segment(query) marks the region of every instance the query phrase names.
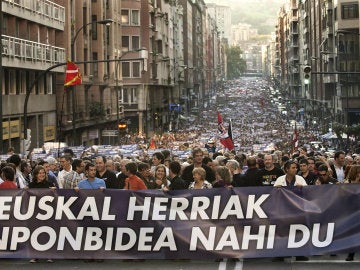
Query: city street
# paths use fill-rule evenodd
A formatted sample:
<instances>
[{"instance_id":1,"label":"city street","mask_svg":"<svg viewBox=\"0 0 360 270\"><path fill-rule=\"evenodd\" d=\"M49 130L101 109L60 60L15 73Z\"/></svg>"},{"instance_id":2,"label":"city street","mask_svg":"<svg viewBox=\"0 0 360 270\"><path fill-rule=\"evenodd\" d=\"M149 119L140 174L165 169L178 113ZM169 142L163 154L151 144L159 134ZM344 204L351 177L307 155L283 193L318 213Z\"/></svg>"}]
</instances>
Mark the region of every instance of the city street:
<instances>
[{"instance_id":1,"label":"city street","mask_svg":"<svg viewBox=\"0 0 360 270\"><path fill-rule=\"evenodd\" d=\"M192 269L201 270L223 270L227 269L242 270L253 270L257 269L278 270L296 270L325 269L329 270L346 269L359 269L360 265L360 260L355 256L354 262L345 262L346 255L342 254L334 257L324 256L311 257L309 261L305 262L298 262L293 258L288 258L283 262L274 262L270 259L246 259L242 261L235 262L231 261L222 262L189 260L156 260L134 261L112 260L106 260L101 263L95 262L91 263L87 263L82 260L57 260L51 265L44 260L38 263L29 264L29 260L3 259L0 260L0 269L12 270L13 269L34 269L38 270L51 268L52 270L63 269L88 269L122 269L135 270L150 269L167 270L165 269L180 270Z\"/></svg>"}]
</instances>

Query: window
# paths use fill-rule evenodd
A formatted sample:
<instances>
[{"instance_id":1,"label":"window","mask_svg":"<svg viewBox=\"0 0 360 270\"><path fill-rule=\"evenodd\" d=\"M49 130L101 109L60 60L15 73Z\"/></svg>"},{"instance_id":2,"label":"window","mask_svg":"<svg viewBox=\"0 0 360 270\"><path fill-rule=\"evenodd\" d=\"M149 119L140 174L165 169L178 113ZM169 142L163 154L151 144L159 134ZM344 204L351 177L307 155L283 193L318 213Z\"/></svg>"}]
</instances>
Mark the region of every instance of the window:
<instances>
[{"instance_id":1,"label":"window","mask_svg":"<svg viewBox=\"0 0 360 270\"><path fill-rule=\"evenodd\" d=\"M4 13L3 17L3 21L1 26L2 28L2 34L7 35L8 33L8 18Z\"/></svg>"},{"instance_id":2,"label":"window","mask_svg":"<svg viewBox=\"0 0 360 270\"><path fill-rule=\"evenodd\" d=\"M129 36L122 36L122 51L129 51L130 46L129 41Z\"/></svg>"},{"instance_id":3,"label":"window","mask_svg":"<svg viewBox=\"0 0 360 270\"><path fill-rule=\"evenodd\" d=\"M342 19L354 19L359 18L359 8L358 3L346 3L341 5L341 11Z\"/></svg>"},{"instance_id":4,"label":"window","mask_svg":"<svg viewBox=\"0 0 360 270\"><path fill-rule=\"evenodd\" d=\"M88 64L84 64L83 67L83 73L84 75L88 75ZM88 49L86 48L84 48L84 61L88 61Z\"/></svg>"},{"instance_id":5,"label":"window","mask_svg":"<svg viewBox=\"0 0 360 270\"><path fill-rule=\"evenodd\" d=\"M131 96L129 97L131 98L130 103L137 103L137 89L135 88L131 88L130 91Z\"/></svg>"},{"instance_id":6,"label":"window","mask_svg":"<svg viewBox=\"0 0 360 270\"><path fill-rule=\"evenodd\" d=\"M7 75L9 75L8 79L9 83L9 90L10 88L9 94L11 94L15 95L16 93L16 71L12 69L10 71L9 69L9 74Z\"/></svg>"},{"instance_id":7,"label":"window","mask_svg":"<svg viewBox=\"0 0 360 270\"><path fill-rule=\"evenodd\" d=\"M51 74L47 74L46 77L46 83L45 88L46 86L46 93L44 94L53 94L53 75Z\"/></svg>"},{"instance_id":8,"label":"window","mask_svg":"<svg viewBox=\"0 0 360 270\"><path fill-rule=\"evenodd\" d=\"M96 78L98 75L98 64L99 63L95 62L93 64L93 74ZM94 61L98 60L98 54L94 52L93 55L93 59Z\"/></svg>"},{"instance_id":9,"label":"window","mask_svg":"<svg viewBox=\"0 0 360 270\"><path fill-rule=\"evenodd\" d=\"M132 50L136 50L140 48L140 37L138 36L132 36Z\"/></svg>"},{"instance_id":10,"label":"window","mask_svg":"<svg viewBox=\"0 0 360 270\"><path fill-rule=\"evenodd\" d=\"M139 10L132 10L131 13L131 25L137 26L140 25L139 12Z\"/></svg>"},{"instance_id":11,"label":"window","mask_svg":"<svg viewBox=\"0 0 360 270\"><path fill-rule=\"evenodd\" d=\"M157 40L157 47L156 45L157 49L157 52L161 54L162 52L163 54L162 40Z\"/></svg>"},{"instance_id":12,"label":"window","mask_svg":"<svg viewBox=\"0 0 360 270\"><path fill-rule=\"evenodd\" d=\"M20 94L26 94L26 77L27 75L25 71L20 71L19 86L19 90Z\"/></svg>"},{"instance_id":13,"label":"window","mask_svg":"<svg viewBox=\"0 0 360 270\"><path fill-rule=\"evenodd\" d=\"M129 89L125 88L124 87L122 95L123 101L123 103L128 103L129 98L128 97L128 90Z\"/></svg>"},{"instance_id":14,"label":"window","mask_svg":"<svg viewBox=\"0 0 360 270\"><path fill-rule=\"evenodd\" d=\"M139 78L140 76L140 62L133 62L132 65L132 77L134 77Z\"/></svg>"},{"instance_id":15,"label":"window","mask_svg":"<svg viewBox=\"0 0 360 270\"><path fill-rule=\"evenodd\" d=\"M97 22L97 17L96 15L92 15L92 23L91 28L92 36L92 40L97 40L97 25L96 20Z\"/></svg>"},{"instance_id":16,"label":"window","mask_svg":"<svg viewBox=\"0 0 360 270\"><path fill-rule=\"evenodd\" d=\"M341 62L339 63L340 65L340 70L341 72L345 72L346 66L345 67L345 62Z\"/></svg>"},{"instance_id":17,"label":"window","mask_svg":"<svg viewBox=\"0 0 360 270\"><path fill-rule=\"evenodd\" d=\"M129 25L129 10L121 10L121 23L125 25Z\"/></svg>"},{"instance_id":18,"label":"window","mask_svg":"<svg viewBox=\"0 0 360 270\"><path fill-rule=\"evenodd\" d=\"M130 62L122 62L122 77L130 77Z\"/></svg>"}]
</instances>

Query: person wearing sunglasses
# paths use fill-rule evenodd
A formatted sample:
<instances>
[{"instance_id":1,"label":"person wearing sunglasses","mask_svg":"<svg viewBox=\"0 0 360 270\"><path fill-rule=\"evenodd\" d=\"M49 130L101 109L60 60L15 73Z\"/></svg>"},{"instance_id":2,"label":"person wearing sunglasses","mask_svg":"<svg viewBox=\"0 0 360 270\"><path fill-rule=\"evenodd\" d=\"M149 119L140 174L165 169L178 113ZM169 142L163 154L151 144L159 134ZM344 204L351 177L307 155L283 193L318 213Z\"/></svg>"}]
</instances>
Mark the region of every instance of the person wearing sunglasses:
<instances>
[{"instance_id":1,"label":"person wearing sunglasses","mask_svg":"<svg viewBox=\"0 0 360 270\"><path fill-rule=\"evenodd\" d=\"M318 177L316 181L315 180L315 185L330 184L337 184L338 182L339 181L331 176L330 177L330 173L327 165L323 164L324 165L320 165L318 169Z\"/></svg>"}]
</instances>

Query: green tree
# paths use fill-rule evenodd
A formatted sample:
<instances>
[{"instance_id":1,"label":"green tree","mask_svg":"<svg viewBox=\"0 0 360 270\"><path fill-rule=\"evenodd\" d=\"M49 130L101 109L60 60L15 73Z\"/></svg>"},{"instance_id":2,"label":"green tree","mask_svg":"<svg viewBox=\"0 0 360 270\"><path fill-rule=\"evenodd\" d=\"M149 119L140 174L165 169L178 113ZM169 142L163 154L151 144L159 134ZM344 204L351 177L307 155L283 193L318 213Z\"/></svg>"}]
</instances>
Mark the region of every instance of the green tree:
<instances>
[{"instance_id":1,"label":"green tree","mask_svg":"<svg viewBox=\"0 0 360 270\"><path fill-rule=\"evenodd\" d=\"M90 102L89 107L89 113L90 117L95 118L103 118L105 115L105 109L102 103L95 101L94 102Z\"/></svg>"},{"instance_id":2,"label":"green tree","mask_svg":"<svg viewBox=\"0 0 360 270\"><path fill-rule=\"evenodd\" d=\"M246 64L245 60L241 57L242 52L239 46L234 46L233 47L229 47L226 52L227 58L227 79L232 80L240 77L242 73L246 72Z\"/></svg>"}]
</instances>

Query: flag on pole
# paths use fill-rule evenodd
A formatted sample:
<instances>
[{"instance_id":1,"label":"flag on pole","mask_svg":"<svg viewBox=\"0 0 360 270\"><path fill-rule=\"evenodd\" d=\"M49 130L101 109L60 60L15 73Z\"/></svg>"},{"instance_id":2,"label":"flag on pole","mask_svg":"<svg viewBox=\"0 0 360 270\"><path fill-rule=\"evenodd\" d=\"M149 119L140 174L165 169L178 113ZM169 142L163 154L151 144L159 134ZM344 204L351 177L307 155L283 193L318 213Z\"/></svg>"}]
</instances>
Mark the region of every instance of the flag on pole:
<instances>
[{"instance_id":1,"label":"flag on pole","mask_svg":"<svg viewBox=\"0 0 360 270\"><path fill-rule=\"evenodd\" d=\"M226 148L231 151L232 150L234 149L234 145L232 140L229 136L229 134L226 130L224 126L222 118L219 112L218 113L218 129L220 134L219 135L220 139L220 143Z\"/></svg>"},{"instance_id":2,"label":"flag on pole","mask_svg":"<svg viewBox=\"0 0 360 270\"><path fill-rule=\"evenodd\" d=\"M82 83L82 77L79 69L77 66L77 65L70 61L67 62L66 71L66 76L64 86L68 86L79 85Z\"/></svg>"},{"instance_id":3,"label":"flag on pole","mask_svg":"<svg viewBox=\"0 0 360 270\"><path fill-rule=\"evenodd\" d=\"M232 133L232 122L230 118L229 123L228 130L228 134L231 140L233 140Z\"/></svg>"},{"instance_id":4,"label":"flag on pole","mask_svg":"<svg viewBox=\"0 0 360 270\"><path fill-rule=\"evenodd\" d=\"M299 148L298 147L298 141L299 131L298 133L296 122L295 124L293 138L293 144L295 149Z\"/></svg>"}]
</instances>

